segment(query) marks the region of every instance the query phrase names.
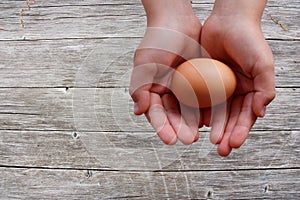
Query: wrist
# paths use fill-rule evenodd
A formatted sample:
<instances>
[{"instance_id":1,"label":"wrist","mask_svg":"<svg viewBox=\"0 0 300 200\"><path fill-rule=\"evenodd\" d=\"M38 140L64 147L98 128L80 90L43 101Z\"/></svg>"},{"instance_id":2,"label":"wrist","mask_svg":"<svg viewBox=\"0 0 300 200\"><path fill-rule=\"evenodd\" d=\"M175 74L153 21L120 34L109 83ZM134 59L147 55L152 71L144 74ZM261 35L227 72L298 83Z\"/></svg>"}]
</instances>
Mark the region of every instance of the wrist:
<instances>
[{"instance_id":1,"label":"wrist","mask_svg":"<svg viewBox=\"0 0 300 200\"><path fill-rule=\"evenodd\" d=\"M194 14L190 0L142 0L143 5L145 9L147 17L147 27L158 27L170 29L178 31L194 38L198 37L199 32L201 28L200 20Z\"/></svg>"},{"instance_id":2,"label":"wrist","mask_svg":"<svg viewBox=\"0 0 300 200\"><path fill-rule=\"evenodd\" d=\"M172 23L173 24L187 23L191 21L195 20L196 16L194 15L193 10L191 4L189 0L142 0L143 5L146 12L147 18L147 24L150 28L152 26L163 25L168 26L169 23L172 27Z\"/></svg>"},{"instance_id":3,"label":"wrist","mask_svg":"<svg viewBox=\"0 0 300 200\"><path fill-rule=\"evenodd\" d=\"M193 15L193 12L190 0L142 0L143 5L147 15L148 18L158 17L166 15L167 16L171 15L175 16L177 15L182 16Z\"/></svg>"},{"instance_id":4,"label":"wrist","mask_svg":"<svg viewBox=\"0 0 300 200\"><path fill-rule=\"evenodd\" d=\"M226 1L222 0L216 0L214 6L212 13L212 15L217 17L221 20L226 21L228 20L233 21L246 21L250 22L251 21L255 23L260 24L261 18L267 1L265 0L251 0L253 1L245 0L230 0Z\"/></svg>"}]
</instances>

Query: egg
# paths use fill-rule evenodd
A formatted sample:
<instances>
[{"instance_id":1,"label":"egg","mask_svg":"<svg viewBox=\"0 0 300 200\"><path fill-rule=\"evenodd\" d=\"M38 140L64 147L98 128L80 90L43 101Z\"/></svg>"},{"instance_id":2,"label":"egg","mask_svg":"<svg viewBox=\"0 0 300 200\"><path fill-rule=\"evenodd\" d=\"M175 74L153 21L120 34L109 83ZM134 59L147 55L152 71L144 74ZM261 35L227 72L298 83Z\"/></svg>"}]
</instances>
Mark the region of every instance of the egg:
<instances>
[{"instance_id":1,"label":"egg","mask_svg":"<svg viewBox=\"0 0 300 200\"><path fill-rule=\"evenodd\" d=\"M228 66L221 62L217 60L206 58L195 58L187 61L178 66L174 72L172 76L171 85L171 90L179 101L179 102L191 107L202 108L211 107L222 103L226 101L229 97L233 95L237 84L237 81L234 72Z\"/></svg>"}]
</instances>

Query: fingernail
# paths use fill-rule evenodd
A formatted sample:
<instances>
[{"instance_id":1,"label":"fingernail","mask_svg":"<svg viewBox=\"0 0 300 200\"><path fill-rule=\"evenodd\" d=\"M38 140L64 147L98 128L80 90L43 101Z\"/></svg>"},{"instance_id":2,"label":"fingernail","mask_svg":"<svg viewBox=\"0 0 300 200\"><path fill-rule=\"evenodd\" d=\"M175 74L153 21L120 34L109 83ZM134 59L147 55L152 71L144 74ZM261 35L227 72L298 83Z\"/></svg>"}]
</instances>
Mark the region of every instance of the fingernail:
<instances>
[{"instance_id":1,"label":"fingernail","mask_svg":"<svg viewBox=\"0 0 300 200\"><path fill-rule=\"evenodd\" d=\"M139 110L139 106L137 102L135 102L134 105L134 113L137 113Z\"/></svg>"},{"instance_id":2,"label":"fingernail","mask_svg":"<svg viewBox=\"0 0 300 200\"><path fill-rule=\"evenodd\" d=\"M169 144L169 145L173 145L176 144L177 140L177 136L174 136L170 143Z\"/></svg>"},{"instance_id":3,"label":"fingernail","mask_svg":"<svg viewBox=\"0 0 300 200\"><path fill-rule=\"evenodd\" d=\"M263 109L262 108L260 115L261 113L261 117L264 117L266 113L266 106L264 106Z\"/></svg>"}]
</instances>

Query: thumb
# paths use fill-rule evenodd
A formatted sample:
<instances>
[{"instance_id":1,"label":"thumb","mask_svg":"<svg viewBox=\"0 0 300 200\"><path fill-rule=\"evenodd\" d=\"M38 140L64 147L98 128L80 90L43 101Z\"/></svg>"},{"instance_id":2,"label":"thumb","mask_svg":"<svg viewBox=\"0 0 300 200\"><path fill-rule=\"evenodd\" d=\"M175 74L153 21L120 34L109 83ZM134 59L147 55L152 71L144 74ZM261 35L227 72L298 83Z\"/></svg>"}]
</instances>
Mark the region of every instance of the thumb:
<instances>
[{"instance_id":1,"label":"thumb","mask_svg":"<svg viewBox=\"0 0 300 200\"><path fill-rule=\"evenodd\" d=\"M140 115L144 113L149 109L150 103L150 90L152 86L153 80L156 73L156 67L154 63L146 63L148 64L141 65L134 67L131 76L129 92L134 102L134 112L136 115Z\"/></svg>"},{"instance_id":2,"label":"thumb","mask_svg":"<svg viewBox=\"0 0 300 200\"><path fill-rule=\"evenodd\" d=\"M259 73L255 76L254 81L254 88L255 90L253 99L253 103L252 107L253 111L257 117L264 117L266 110L266 106L274 99L276 94L275 89L275 88L274 67L267 67L263 66L265 67L261 67L261 69L270 69L260 73Z\"/></svg>"},{"instance_id":3,"label":"thumb","mask_svg":"<svg viewBox=\"0 0 300 200\"><path fill-rule=\"evenodd\" d=\"M134 92L131 95L132 98L134 102L134 112L136 115L140 115L144 113L149 109L150 105L150 93L148 87L149 86L145 86L138 89Z\"/></svg>"},{"instance_id":4,"label":"thumb","mask_svg":"<svg viewBox=\"0 0 300 200\"><path fill-rule=\"evenodd\" d=\"M275 92L276 91L272 92L268 91L270 92L256 92L254 93L253 102L253 110L256 116L259 117L264 117L266 112L266 107L275 97Z\"/></svg>"}]
</instances>

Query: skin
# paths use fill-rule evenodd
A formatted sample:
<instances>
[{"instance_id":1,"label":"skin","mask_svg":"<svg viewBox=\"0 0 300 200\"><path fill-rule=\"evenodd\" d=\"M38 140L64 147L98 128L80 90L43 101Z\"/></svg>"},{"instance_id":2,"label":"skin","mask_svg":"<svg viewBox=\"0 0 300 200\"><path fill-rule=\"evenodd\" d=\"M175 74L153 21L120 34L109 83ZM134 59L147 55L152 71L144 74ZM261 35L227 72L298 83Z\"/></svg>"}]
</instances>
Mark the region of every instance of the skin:
<instances>
[{"instance_id":1,"label":"skin","mask_svg":"<svg viewBox=\"0 0 300 200\"><path fill-rule=\"evenodd\" d=\"M218 151L220 155L227 156L231 152L232 148L239 148L245 141L251 128L254 124L257 118L265 115L267 105L275 98L274 64L272 52L264 38L261 28L261 18L266 2L261 0L252 1L242 0L234 0L228 1L216 0L213 11L211 15L207 20L203 27L200 41L205 50L209 53L210 56L227 64L235 71L238 79L238 86L232 99L229 105L230 112L227 124L223 133L211 132L211 141L219 144Z\"/></svg>"},{"instance_id":2,"label":"skin","mask_svg":"<svg viewBox=\"0 0 300 200\"><path fill-rule=\"evenodd\" d=\"M238 81L238 86L233 96L227 102L212 109L193 109L183 106L179 106L178 101L168 88L157 84L147 84L137 87L135 83L138 82L134 70L131 80L130 93L135 104L134 112L138 115L145 114L148 120L156 131L163 142L169 145L175 144L178 139L185 144L190 144L198 140L199 136L198 128L204 125L212 127L210 137L212 143L218 145L218 153L222 156L228 156L233 148L239 148L245 141L257 118L265 115L266 106L275 98L274 65L272 53L262 34L260 21L266 2L262 0L249 1L245 0L216 0L211 14L205 22L203 26L195 16L189 1L153 0L142 0L147 16L147 26L165 28L177 31L197 41L203 46L202 55L210 57L224 62L234 70ZM138 66L148 65L143 77L149 81L166 76L169 72L163 66L174 68L186 60L181 57L165 50L149 49L137 49L134 59L134 69L143 69ZM177 41L179 50L188 48L190 44L184 41ZM146 34L142 42L150 39Z\"/></svg>"},{"instance_id":3,"label":"skin","mask_svg":"<svg viewBox=\"0 0 300 200\"><path fill-rule=\"evenodd\" d=\"M135 107L134 111L136 115L145 114L148 120L164 143L170 145L175 144L178 139L185 144L190 144L197 140L199 134L198 131L198 125L195 119L194 115L186 109L189 114L182 116L180 112L176 98L170 93L169 89L160 86L156 84L148 84L138 88L133 86L137 81L138 77L143 77L148 76L150 82L156 77L162 77L167 74L167 70L161 70L161 67L154 65L142 70L141 75L132 76L131 82L130 93L135 103ZM144 0L143 2L147 16L147 27L160 27L174 30L186 35L196 41L199 41L201 28L200 22L194 15L190 2L186 1L177 1L174 3L167 0L156 0L152 1ZM134 67L139 69L139 66L146 65L149 63L156 63L174 68L184 61L180 56L170 52L158 49L139 49L135 52L134 63ZM183 42L179 42L178 49L184 49L189 45ZM142 43L146 40L150 40L153 38L144 37ZM173 21L169 21L171 17ZM189 118L193 118L190 120L186 120Z\"/></svg>"}]
</instances>

